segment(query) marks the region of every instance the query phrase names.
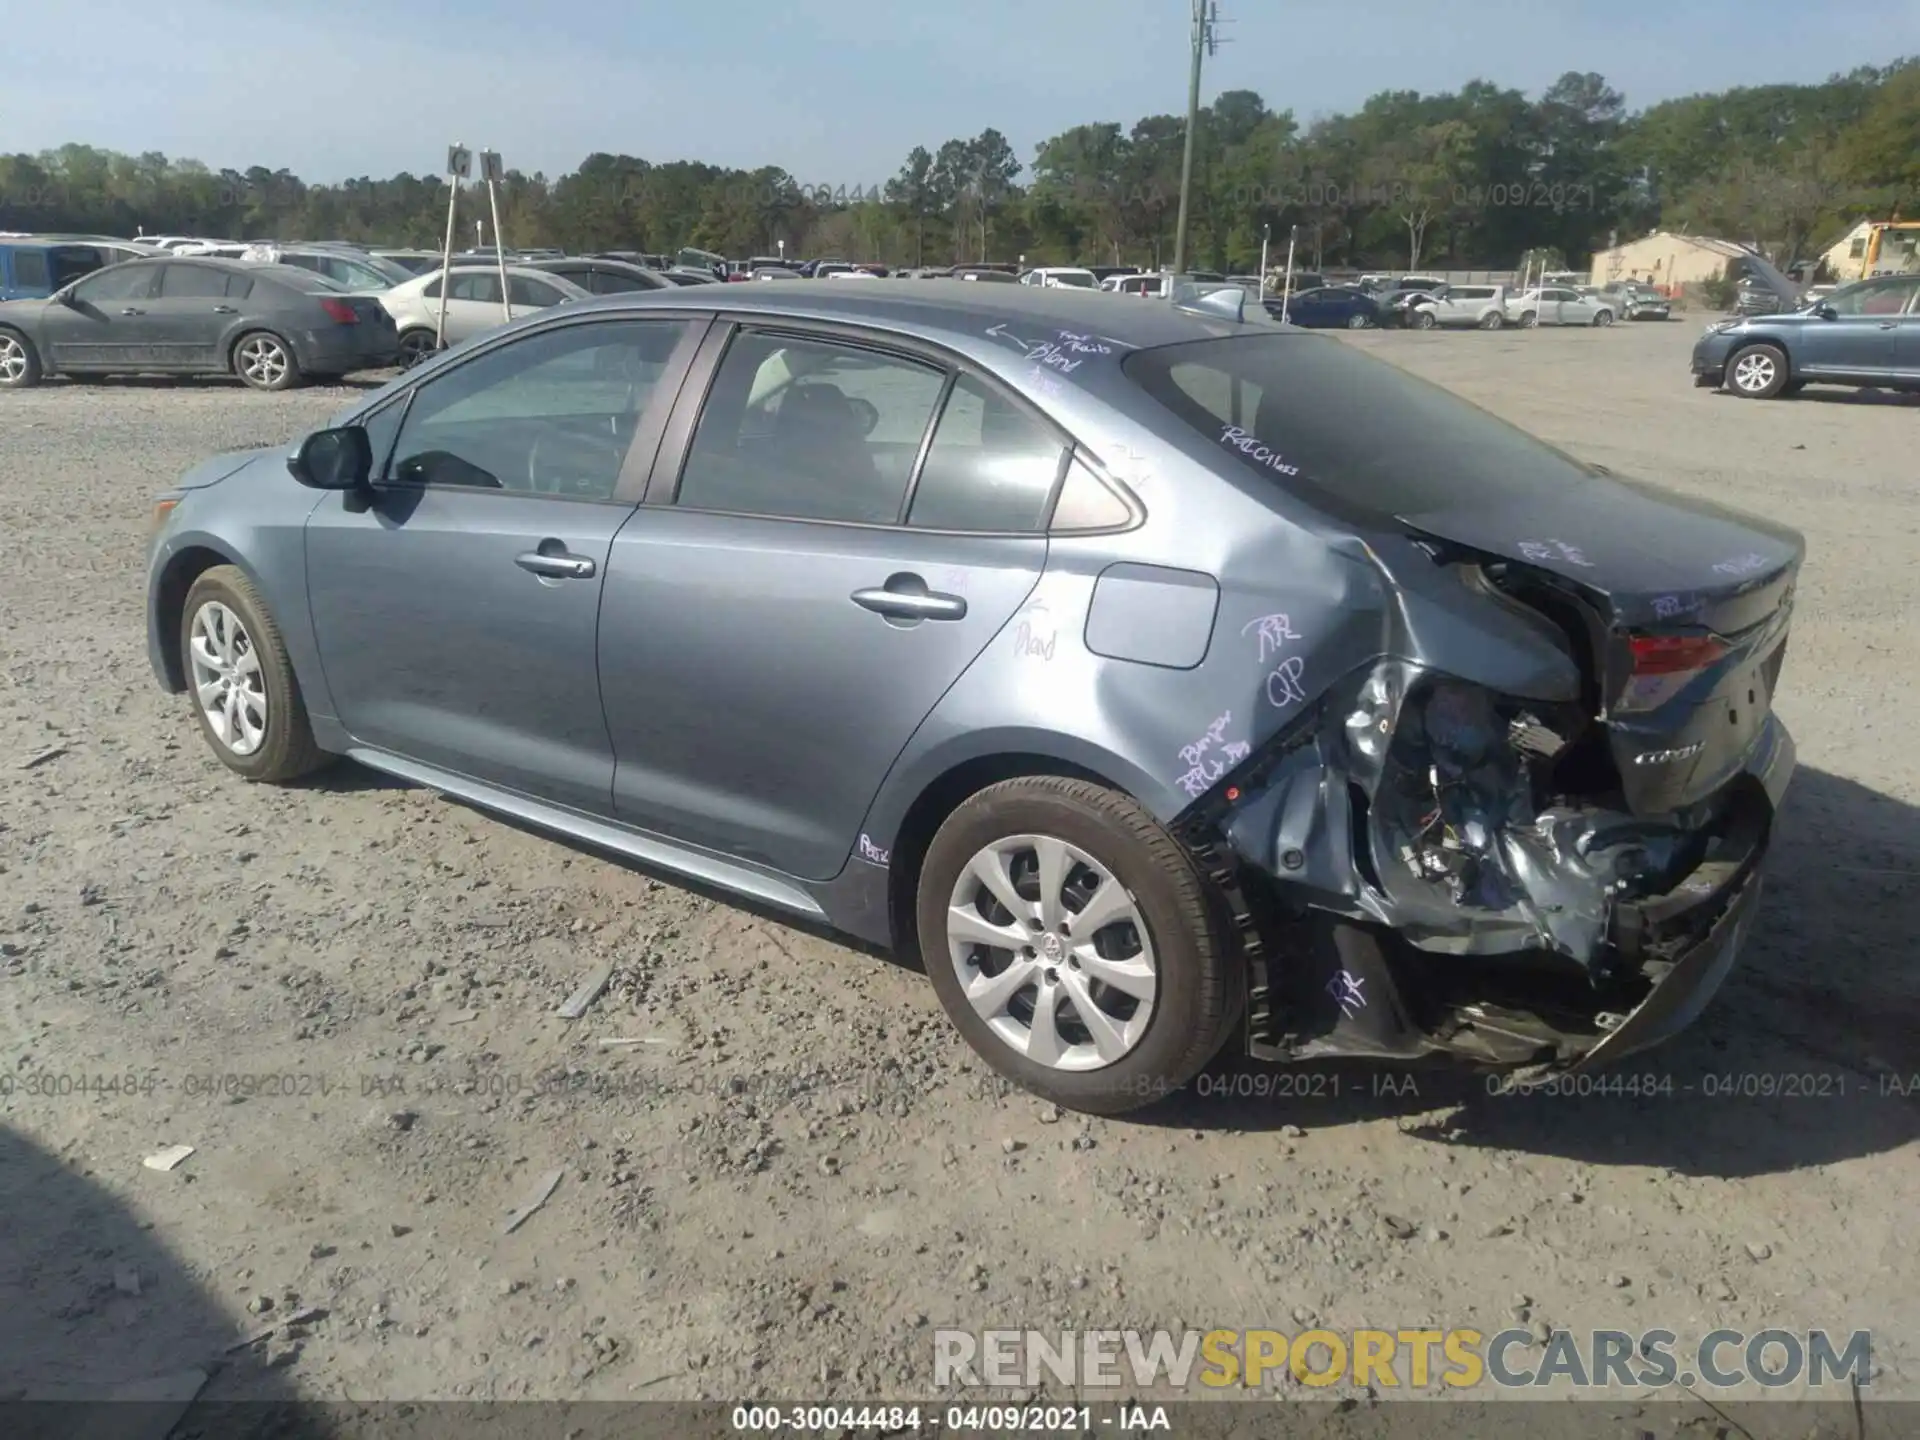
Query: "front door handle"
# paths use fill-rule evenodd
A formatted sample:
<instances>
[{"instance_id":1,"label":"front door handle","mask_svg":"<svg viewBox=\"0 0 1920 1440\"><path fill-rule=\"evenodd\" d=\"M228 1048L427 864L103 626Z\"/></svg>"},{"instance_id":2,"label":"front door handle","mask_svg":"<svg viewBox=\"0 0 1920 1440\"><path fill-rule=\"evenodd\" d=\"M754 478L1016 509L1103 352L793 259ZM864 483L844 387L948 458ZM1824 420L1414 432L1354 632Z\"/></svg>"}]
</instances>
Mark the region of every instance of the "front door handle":
<instances>
[{"instance_id":1,"label":"front door handle","mask_svg":"<svg viewBox=\"0 0 1920 1440\"><path fill-rule=\"evenodd\" d=\"M1881 323L1878 328L1885 329L1893 329L1897 328L1898 321L1887 321Z\"/></svg>"},{"instance_id":2,"label":"front door handle","mask_svg":"<svg viewBox=\"0 0 1920 1440\"><path fill-rule=\"evenodd\" d=\"M967 603L961 596L930 592L920 576L908 574L892 576L884 587L860 589L849 597L858 605L889 618L911 621L926 620L959 620L967 615Z\"/></svg>"},{"instance_id":3,"label":"front door handle","mask_svg":"<svg viewBox=\"0 0 1920 1440\"><path fill-rule=\"evenodd\" d=\"M237 308L225 305L217 305L212 307L213 313L222 314L234 314L238 313Z\"/></svg>"},{"instance_id":4,"label":"front door handle","mask_svg":"<svg viewBox=\"0 0 1920 1440\"><path fill-rule=\"evenodd\" d=\"M146 313L142 310L137 308L129 307L123 308L120 313L124 316L136 316Z\"/></svg>"},{"instance_id":5,"label":"front door handle","mask_svg":"<svg viewBox=\"0 0 1920 1440\"><path fill-rule=\"evenodd\" d=\"M595 562L590 558L571 554L562 550L556 551L536 550L517 555L514 562L522 568L542 577L558 579L590 579L596 572Z\"/></svg>"}]
</instances>

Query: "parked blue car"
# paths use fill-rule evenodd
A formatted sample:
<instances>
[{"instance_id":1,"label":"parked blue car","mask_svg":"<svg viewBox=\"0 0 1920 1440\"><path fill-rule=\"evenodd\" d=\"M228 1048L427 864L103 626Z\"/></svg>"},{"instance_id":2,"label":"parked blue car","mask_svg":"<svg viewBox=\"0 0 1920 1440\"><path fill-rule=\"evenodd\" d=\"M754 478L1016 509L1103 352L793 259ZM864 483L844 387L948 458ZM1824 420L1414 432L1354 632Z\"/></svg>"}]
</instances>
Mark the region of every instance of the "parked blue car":
<instances>
[{"instance_id":1,"label":"parked blue car","mask_svg":"<svg viewBox=\"0 0 1920 1440\"><path fill-rule=\"evenodd\" d=\"M1380 307L1372 297L1355 287L1331 286L1296 293L1286 303L1286 317L1291 323L1310 328L1337 328L1360 329L1379 326L1383 323ZM1267 311L1277 318L1282 314L1282 300L1269 299L1264 302Z\"/></svg>"},{"instance_id":2,"label":"parked blue car","mask_svg":"<svg viewBox=\"0 0 1920 1440\"><path fill-rule=\"evenodd\" d=\"M20 299L45 299L74 280L103 267L108 261L97 247L84 244L59 243L33 239L0 239L0 301Z\"/></svg>"}]
</instances>

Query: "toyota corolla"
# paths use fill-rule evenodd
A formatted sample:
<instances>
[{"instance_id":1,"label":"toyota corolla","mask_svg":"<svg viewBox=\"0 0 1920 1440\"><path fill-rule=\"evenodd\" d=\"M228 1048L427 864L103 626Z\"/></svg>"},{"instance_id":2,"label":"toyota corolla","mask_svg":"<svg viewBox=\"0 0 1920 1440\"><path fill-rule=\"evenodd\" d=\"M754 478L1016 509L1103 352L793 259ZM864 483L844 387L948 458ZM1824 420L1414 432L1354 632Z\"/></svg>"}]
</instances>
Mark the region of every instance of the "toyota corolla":
<instances>
[{"instance_id":1,"label":"toyota corolla","mask_svg":"<svg viewBox=\"0 0 1920 1440\"><path fill-rule=\"evenodd\" d=\"M1586 464L1340 340L1275 323L1236 290L1142 303L1070 288L923 285L683 288L555 307L429 360L294 445L215 457L161 498L148 590L149 653L162 686L184 695L212 753L244 779L284 783L344 757L584 844L919 956L952 1023L997 1070L1063 1106L1118 1113L1181 1086L1229 1042L1263 1058L1442 1057L1531 1076L1603 1063L1671 1036L1703 1008L1738 953L1795 751L1773 708L1804 545L1797 533Z\"/></svg>"}]
</instances>

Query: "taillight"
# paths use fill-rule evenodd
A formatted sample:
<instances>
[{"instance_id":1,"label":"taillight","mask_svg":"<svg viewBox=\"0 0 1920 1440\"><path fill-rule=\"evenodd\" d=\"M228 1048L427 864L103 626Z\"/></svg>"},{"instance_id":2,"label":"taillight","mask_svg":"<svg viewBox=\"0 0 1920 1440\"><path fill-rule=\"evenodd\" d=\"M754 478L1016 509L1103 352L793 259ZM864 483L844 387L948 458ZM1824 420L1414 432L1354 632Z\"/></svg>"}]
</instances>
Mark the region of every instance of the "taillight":
<instances>
[{"instance_id":1,"label":"taillight","mask_svg":"<svg viewBox=\"0 0 1920 1440\"><path fill-rule=\"evenodd\" d=\"M1635 635L1630 640L1634 674L1639 675L1670 675L1696 672L1713 664L1726 653L1726 645L1711 636Z\"/></svg>"},{"instance_id":2,"label":"taillight","mask_svg":"<svg viewBox=\"0 0 1920 1440\"><path fill-rule=\"evenodd\" d=\"M346 324L358 324L360 320L358 313L347 302L324 296L320 303L326 314L337 323Z\"/></svg>"}]
</instances>

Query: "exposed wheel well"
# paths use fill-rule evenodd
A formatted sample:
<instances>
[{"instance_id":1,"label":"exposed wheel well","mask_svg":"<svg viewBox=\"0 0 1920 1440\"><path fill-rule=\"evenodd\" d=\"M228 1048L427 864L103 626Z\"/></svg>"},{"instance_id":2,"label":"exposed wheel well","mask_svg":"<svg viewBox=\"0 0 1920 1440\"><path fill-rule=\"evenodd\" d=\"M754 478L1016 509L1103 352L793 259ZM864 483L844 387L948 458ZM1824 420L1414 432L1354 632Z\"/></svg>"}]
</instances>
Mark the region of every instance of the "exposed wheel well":
<instances>
[{"instance_id":1,"label":"exposed wheel well","mask_svg":"<svg viewBox=\"0 0 1920 1440\"><path fill-rule=\"evenodd\" d=\"M918 955L915 896L922 864L933 837L945 820L967 799L993 784L1020 777L1057 776L1083 780L1125 793L1125 789L1097 772L1046 756L1016 753L982 757L962 763L942 774L919 795L903 818L893 842L890 855L889 918L894 953L901 955Z\"/></svg>"},{"instance_id":2,"label":"exposed wheel well","mask_svg":"<svg viewBox=\"0 0 1920 1440\"><path fill-rule=\"evenodd\" d=\"M1765 346L1779 351L1786 360L1788 373L1791 378L1794 369L1793 354L1783 339L1773 335L1763 335L1741 340L1727 355L1728 363L1745 350L1759 346Z\"/></svg>"},{"instance_id":3,"label":"exposed wheel well","mask_svg":"<svg viewBox=\"0 0 1920 1440\"><path fill-rule=\"evenodd\" d=\"M157 603L158 611L157 619L163 636L170 637L178 634L187 594L202 573L216 566L231 563L226 556L206 547L188 547L172 557L162 577ZM162 646L162 658L170 691L180 693L186 689L186 679L177 646L171 643Z\"/></svg>"}]
</instances>

